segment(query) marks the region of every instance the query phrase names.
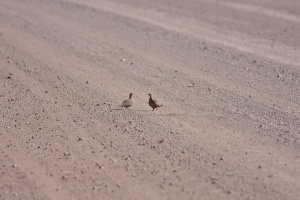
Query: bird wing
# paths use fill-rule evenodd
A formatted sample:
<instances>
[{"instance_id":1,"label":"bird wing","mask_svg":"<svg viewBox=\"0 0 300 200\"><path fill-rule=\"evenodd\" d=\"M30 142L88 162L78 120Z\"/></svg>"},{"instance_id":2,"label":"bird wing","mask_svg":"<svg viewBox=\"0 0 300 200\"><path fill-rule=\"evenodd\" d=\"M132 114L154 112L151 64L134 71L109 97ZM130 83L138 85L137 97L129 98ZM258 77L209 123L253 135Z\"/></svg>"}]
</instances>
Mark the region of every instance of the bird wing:
<instances>
[{"instance_id":1,"label":"bird wing","mask_svg":"<svg viewBox=\"0 0 300 200\"><path fill-rule=\"evenodd\" d=\"M121 105L120 106L122 107L130 105L132 105L132 101L130 99L126 99L128 100L123 101Z\"/></svg>"}]
</instances>

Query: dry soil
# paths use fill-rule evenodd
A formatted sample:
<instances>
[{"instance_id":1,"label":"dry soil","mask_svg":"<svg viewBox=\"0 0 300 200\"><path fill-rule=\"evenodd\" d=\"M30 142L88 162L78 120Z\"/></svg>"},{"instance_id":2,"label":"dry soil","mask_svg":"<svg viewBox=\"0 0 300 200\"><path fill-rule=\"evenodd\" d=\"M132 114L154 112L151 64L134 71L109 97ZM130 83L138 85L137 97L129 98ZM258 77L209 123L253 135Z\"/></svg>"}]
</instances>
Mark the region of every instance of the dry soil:
<instances>
[{"instance_id":1,"label":"dry soil","mask_svg":"<svg viewBox=\"0 0 300 200\"><path fill-rule=\"evenodd\" d=\"M147 200L224 199L299 200L300 194L300 1L296 0L188 0L39 0L0 0L0 200L90 200L94 199L115 200L120 199ZM148 92L164 106L154 111L148 106ZM128 109L118 107L132 91L134 105Z\"/></svg>"}]
</instances>

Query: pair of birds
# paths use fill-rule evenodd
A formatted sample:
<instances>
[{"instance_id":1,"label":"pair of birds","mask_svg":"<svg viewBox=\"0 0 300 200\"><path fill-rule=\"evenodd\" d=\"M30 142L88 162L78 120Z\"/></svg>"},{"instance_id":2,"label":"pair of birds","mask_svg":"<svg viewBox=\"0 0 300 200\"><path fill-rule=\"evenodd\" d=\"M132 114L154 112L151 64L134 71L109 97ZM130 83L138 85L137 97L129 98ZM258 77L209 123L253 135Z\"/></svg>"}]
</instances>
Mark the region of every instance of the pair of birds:
<instances>
[{"instance_id":1,"label":"pair of birds","mask_svg":"<svg viewBox=\"0 0 300 200\"><path fill-rule=\"evenodd\" d=\"M158 103L157 101L152 99L152 94L149 93L148 96L149 94L149 98L150 97L148 102L150 107L152 107L153 110L152 111L164 105ZM133 105L133 103L132 99L133 93L130 93L129 96L129 98L122 102L123 103L119 106L122 107L128 108Z\"/></svg>"}]
</instances>

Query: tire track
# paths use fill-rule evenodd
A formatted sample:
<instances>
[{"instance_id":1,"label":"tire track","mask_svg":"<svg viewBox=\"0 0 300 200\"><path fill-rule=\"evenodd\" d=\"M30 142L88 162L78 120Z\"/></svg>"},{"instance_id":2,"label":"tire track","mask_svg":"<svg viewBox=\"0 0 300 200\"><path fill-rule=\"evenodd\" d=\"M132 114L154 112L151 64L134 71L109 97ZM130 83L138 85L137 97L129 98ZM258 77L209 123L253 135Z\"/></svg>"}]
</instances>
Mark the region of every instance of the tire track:
<instances>
[{"instance_id":1,"label":"tire track","mask_svg":"<svg viewBox=\"0 0 300 200\"><path fill-rule=\"evenodd\" d=\"M274 105L280 109L280 110L293 115L299 116L300 112L300 105L296 103L255 88L218 76L212 74L198 69L194 69L189 67L184 64L164 55L160 55L150 51L151 50L142 50L135 46L123 40L117 38L99 34L96 30L86 27L83 28L75 23L67 19L64 20L68 20L67 23L62 23L59 28L66 28L74 31L74 34L83 32L85 34L81 34L77 37L83 37L87 40L93 38L94 41L101 41L105 42L109 41L109 45L120 48L124 48L133 55L141 57L149 62L156 63L162 65L166 69L168 68L174 70L174 69L179 70L186 74L189 74L190 77L195 80L200 79L223 90L232 92L242 97L247 98L251 95L252 99L262 104L270 107L274 107ZM113 4L113 6L103 7L117 14L121 10L128 10L128 12L134 15L135 19L139 20L139 14L140 10L136 15L134 9L130 8L122 9L120 7ZM45 12L43 17L46 17L46 21L54 23L60 20L55 19L55 16L47 16ZM88 3L83 3L89 7L94 6L97 8L101 7L98 4L96 5ZM34 49L34 46L43 46L43 44L37 44L31 45ZM150 17L150 14L145 11L146 15ZM79 0L71 0L71 2L76 2ZM30 44L25 44L29 46L30 48ZM55 24L59 26L59 23ZM27 42L24 39L23 42ZM102 6L100 9L103 10ZM126 12L124 15L128 14Z\"/></svg>"},{"instance_id":2,"label":"tire track","mask_svg":"<svg viewBox=\"0 0 300 200\"><path fill-rule=\"evenodd\" d=\"M129 80L136 69L132 69L125 73L126 66L118 66L113 69L124 69L116 73L120 79L108 89L98 83L99 73L105 73L100 77L108 79L107 74L112 72L107 69L119 64L114 60L102 69L97 69L96 60L89 60L84 57L78 58L66 47L68 43L59 44L61 38L50 38L57 42L43 40L40 34L42 27L38 26L45 21L50 28L56 27L64 34L73 33L72 37L79 40L80 45L92 41L102 42L112 49L123 48L126 53L136 56L148 63L156 63L162 65L165 71L179 69L194 79L200 79L217 86L225 91L230 91L241 96L247 96L253 92L253 97L258 103L270 106L275 102L279 102L282 110L289 113L298 108L298 104L290 104L286 99L272 100L278 97L238 83L228 79L186 67L183 62L177 62L166 56L160 55L152 50L144 50L121 39L110 36L104 36L95 29L87 26L48 12L37 11L38 5L26 11L41 15L36 26L31 29L32 33L19 29L1 19L4 29L3 39L22 52L29 51L28 59L45 62L51 66L51 70L44 68L36 77L43 79L51 86L52 80L59 74L71 79L65 92L74 87L78 87L77 93L65 93L61 99L65 102L70 101L76 105L82 96L88 97L88 107L82 110L74 105L73 110L79 115L83 114L88 122L94 121L97 125L82 127L76 127L64 129L74 137L81 135L87 136L88 140L84 141L79 145L67 145L70 149L77 152L78 159L83 161L74 164L93 163L93 157L89 153L91 146L97 149L98 141L90 142L90 138L98 136L93 132L98 131L104 134L108 127L101 129L101 122L98 117L109 124L112 115L120 132L128 118L135 116L141 117L145 120L142 126L145 130L142 134L136 130L129 131L122 135L117 131L110 132L109 140L115 142L106 152L112 151L115 155L130 152L137 156L133 168L138 174L139 182L129 178L130 173L120 166L104 168L104 174L95 174L100 177L108 177L108 181L123 186L121 193L125 198L144 197L144 199L167 199L173 197L203 197L201 193L203 190L207 199L215 197L238 199L245 188L251 193L246 196L265 197L287 197L291 199L299 193L297 182L299 161L294 158L296 154L292 148L279 146L264 142L264 138L259 136L246 136L254 130L241 130L235 126L232 130L228 124L221 124L217 119L210 124L205 117L195 120L201 124L191 125L190 119L199 117L198 115L177 117L178 112L184 111L180 108L170 108L174 113L163 115L162 111L144 116L142 112L101 114L99 110L92 110L95 103L95 98L102 100L113 101L114 94L127 87L143 81L147 68L139 70L135 80ZM214 162L219 159L219 155L226 155L225 161L227 165L211 166L210 162ZM80 55L94 49L98 54L106 52L97 49L98 45L88 48L79 49ZM180 166L182 179L177 180L171 169ZM182 194L184 186L189 184L197 192L195 196L191 195L192 190ZM42 95L44 88L48 84L36 86L31 82L30 87L36 87L36 92ZM171 187L164 190L159 187L164 187L170 177L177 187ZM138 137L147 137L143 147L139 147L135 140ZM149 87L146 83L134 87L140 92L144 92ZM174 135L168 139L169 128L183 133L178 136ZM72 112L64 111L57 116L69 120L68 115L72 115ZM108 92L112 87L114 92L101 99L101 93ZM154 175L142 167L154 170L158 170L162 173ZM92 80L88 87L80 87L87 79ZM17 24L22 25L18 20L23 19L20 13L15 15ZM227 176L228 168L232 168L235 174ZM275 174L275 178L271 179L266 175L271 172ZM172 162L183 162L184 167L180 165L171 165ZM234 192L230 197L227 193L230 186ZM145 78L151 83L155 82L155 77ZM98 92L92 93L86 91L89 87ZM264 164L262 170L256 170L260 163ZM248 157L243 155L245 151L253 155ZM157 148L157 141L162 141L161 147ZM164 95L167 91L160 90L159 94ZM209 174L217 184L211 183ZM268 151L272 152L276 156L268 155ZM84 182L86 186L91 186L90 182ZM178 96L172 95L177 98L172 102L178 102ZM26 20L35 22L29 16ZM159 90L160 86L155 84L155 89ZM190 104L184 108L193 109ZM113 56L107 56L108 60L113 59ZM226 148L231 150L226 154ZM19 73L20 81L23 76ZM79 62L81 66L74 66ZM291 164L286 167L284 163ZM258 175L260 180L254 178ZM209 150L210 154L204 154ZM282 184L286 186L281 189ZM85 156L89 157L84 161ZM10 16L9 12L5 15ZM117 85L124 82L121 86ZM142 193L146 191L147 195Z\"/></svg>"},{"instance_id":3,"label":"tire track","mask_svg":"<svg viewBox=\"0 0 300 200\"><path fill-rule=\"evenodd\" d=\"M107 176L112 180L114 180L122 186L131 196L134 200L134 196L143 195L136 191L142 191L148 193L143 199L157 199L159 195L157 188L153 188L143 184L137 184L128 179L128 172L122 167L118 168L108 166L105 167L104 171L107 172ZM55 57L63 53L56 49L51 44L35 39L35 43L29 42L33 40L32 35L28 35L23 32L19 32L17 36L18 40L15 40L6 36L7 41L14 41L10 44L16 47L16 49L20 49L22 46L26 46L27 50L32 54L37 55L38 60L46 60L51 64L49 59L49 55L47 59L47 52L55 52L53 56L50 60L55 60ZM148 146L147 150L141 151L141 157L145 157L156 162L163 163L165 162L165 157L160 155L156 157L157 153L153 153L153 149ZM35 87L35 90L33 91L45 97L45 95L50 97L51 91L47 94L43 93L44 87L32 80L28 82L28 88ZM221 189L214 186L201 181L202 187L208 188L209 191L214 191L214 195L219 196L219 197L224 195ZM16 34L9 34L15 32L12 27L6 26L5 35L10 35L15 38ZM73 76L73 74L60 68L60 72L63 71L63 74L66 74L72 78L78 80L78 76ZM89 132L85 129L80 131L80 129L72 133L72 135L77 134L80 132L82 137L83 133ZM187 171L181 172L183 177L191 177L192 175ZM59 115L61 119L66 119L66 116L73 116L70 114ZM40 51L44 52L44 54L38 54L37 50L33 47L38 46ZM84 155L84 151L83 149L89 147L87 146L80 146L82 155ZM73 59L65 59L70 61L69 65L73 65ZM128 187L134 185L136 189L125 189ZM14 74L18 75L19 74L18 70L13 70ZM81 73L82 77L86 74L85 73L76 71L77 73ZM138 144L134 143L130 145L132 148ZM98 146L92 142L90 142L89 145ZM128 143L134 142L134 139L130 138L131 141ZM19 80L20 79L25 76L19 76ZM73 147L70 149L77 149L71 145ZM94 163L89 160L88 163ZM181 180L187 182L190 180ZM141 161L145 161L142 158ZM126 143L127 145L129 138ZM198 181L198 185L200 184ZM136 170L139 171L140 169ZM10 139L13 140L13 138Z\"/></svg>"},{"instance_id":4,"label":"tire track","mask_svg":"<svg viewBox=\"0 0 300 200\"><path fill-rule=\"evenodd\" d=\"M221 5L240 10L248 12L257 13L266 15L270 17L274 17L283 20L291 21L293 22L300 23L300 16L295 15L287 13L280 11L275 10L266 8L259 6L252 5L248 4L244 4L233 2L215 1L205 1L208 3L217 3Z\"/></svg>"},{"instance_id":5,"label":"tire track","mask_svg":"<svg viewBox=\"0 0 300 200\"><path fill-rule=\"evenodd\" d=\"M79 0L66 0L66 2L71 2L92 8L114 13L126 17L141 21L173 31L211 42L224 46L237 49L237 50L261 56L280 62L293 65L298 65L300 62L300 54L299 50L285 45L276 45L276 47L272 47L272 41L264 40L251 37L247 35L227 31L224 35L221 30L216 30L216 27L212 27L205 23L182 17L180 19L175 16L170 16L166 13L162 13L154 10L139 8L134 8L124 4L118 4L106 1L88 1L83 2Z\"/></svg>"}]
</instances>

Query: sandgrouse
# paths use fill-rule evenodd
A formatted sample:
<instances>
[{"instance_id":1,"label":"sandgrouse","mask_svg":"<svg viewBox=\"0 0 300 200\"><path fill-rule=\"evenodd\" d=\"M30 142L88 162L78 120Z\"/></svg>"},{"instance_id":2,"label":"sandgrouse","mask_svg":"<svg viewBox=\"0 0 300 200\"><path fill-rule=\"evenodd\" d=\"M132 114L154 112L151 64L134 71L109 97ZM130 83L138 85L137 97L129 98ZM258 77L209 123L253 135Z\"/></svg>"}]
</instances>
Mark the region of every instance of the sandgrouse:
<instances>
[{"instance_id":1,"label":"sandgrouse","mask_svg":"<svg viewBox=\"0 0 300 200\"><path fill-rule=\"evenodd\" d=\"M151 111L153 111L158 108L164 105L160 104L156 101L152 99L152 94L149 93L148 95L150 96L149 101L149 106L152 107L153 110Z\"/></svg>"},{"instance_id":2,"label":"sandgrouse","mask_svg":"<svg viewBox=\"0 0 300 200\"><path fill-rule=\"evenodd\" d=\"M129 96L129 98L123 101L121 105L120 106L120 107L124 107L127 108L131 106L132 106L133 103L132 98L133 93L130 93Z\"/></svg>"}]
</instances>

